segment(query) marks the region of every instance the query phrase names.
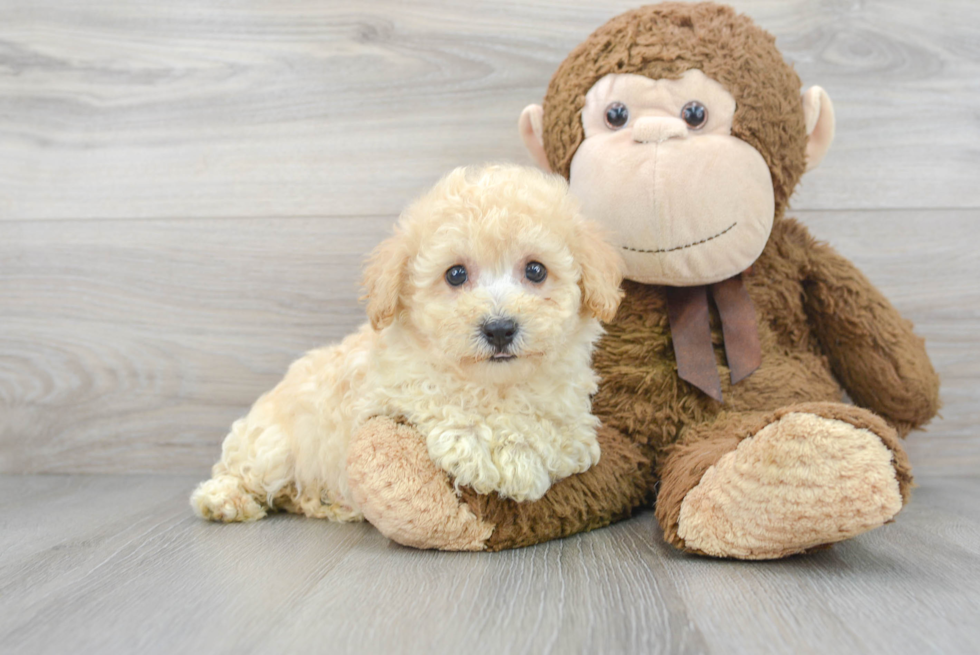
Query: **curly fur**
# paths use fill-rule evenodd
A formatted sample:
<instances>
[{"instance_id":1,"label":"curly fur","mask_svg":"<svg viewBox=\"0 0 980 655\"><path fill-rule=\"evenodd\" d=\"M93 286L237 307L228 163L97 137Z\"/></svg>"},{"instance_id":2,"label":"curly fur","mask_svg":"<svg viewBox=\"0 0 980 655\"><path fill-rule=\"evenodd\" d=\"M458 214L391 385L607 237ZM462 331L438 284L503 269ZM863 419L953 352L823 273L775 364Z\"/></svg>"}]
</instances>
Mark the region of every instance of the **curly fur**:
<instances>
[{"instance_id":1,"label":"curly fur","mask_svg":"<svg viewBox=\"0 0 980 655\"><path fill-rule=\"evenodd\" d=\"M429 456L460 485L518 500L541 498L555 481L588 469L599 460L598 421L590 411L598 379L590 366L592 349L602 331L597 317L612 318L621 296L619 257L590 223L581 218L562 178L515 166L492 166L479 169L456 169L403 213L394 235L373 253L365 274L370 322L340 344L314 350L292 364L283 381L257 401L247 416L234 423L210 479L196 489L190 503L201 517L223 521L254 520L275 508L343 521L363 518L348 486L345 468L351 435L372 416L387 416L411 422L425 435ZM503 317L517 321L518 332L508 351L515 359L499 362L480 329L488 320ZM538 285L522 276L529 260L544 263L549 275ZM465 264L470 279L454 289L444 280L447 269Z\"/></svg>"}]
</instances>

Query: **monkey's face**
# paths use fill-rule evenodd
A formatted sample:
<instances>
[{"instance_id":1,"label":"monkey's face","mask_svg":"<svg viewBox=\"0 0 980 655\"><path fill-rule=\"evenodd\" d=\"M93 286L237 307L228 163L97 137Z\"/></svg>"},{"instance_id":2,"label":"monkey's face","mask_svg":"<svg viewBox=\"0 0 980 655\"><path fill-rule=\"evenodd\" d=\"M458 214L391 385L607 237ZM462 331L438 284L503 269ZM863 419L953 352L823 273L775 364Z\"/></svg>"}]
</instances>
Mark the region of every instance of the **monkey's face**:
<instances>
[{"instance_id":1,"label":"monkey's face","mask_svg":"<svg viewBox=\"0 0 980 655\"><path fill-rule=\"evenodd\" d=\"M771 230L775 211L774 191L769 168L759 151L731 134L736 101L724 87L698 70L690 70L678 79L652 79L636 74L613 74L604 76L589 90L581 116L585 137L570 163L570 190L581 199L583 214L606 225L626 262L625 277L642 283L681 286L713 283L730 277L748 268L762 252Z\"/></svg>"}]
</instances>

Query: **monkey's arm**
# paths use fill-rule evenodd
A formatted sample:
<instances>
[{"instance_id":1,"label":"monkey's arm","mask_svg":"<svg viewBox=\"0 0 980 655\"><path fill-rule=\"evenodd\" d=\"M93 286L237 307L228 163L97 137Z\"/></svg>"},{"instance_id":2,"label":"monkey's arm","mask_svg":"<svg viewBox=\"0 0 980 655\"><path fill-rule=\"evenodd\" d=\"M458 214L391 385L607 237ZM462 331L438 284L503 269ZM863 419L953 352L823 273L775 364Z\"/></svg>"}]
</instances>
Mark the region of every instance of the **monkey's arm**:
<instances>
[{"instance_id":1,"label":"monkey's arm","mask_svg":"<svg viewBox=\"0 0 980 655\"><path fill-rule=\"evenodd\" d=\"M806 311L824 351L829 358L835 374L855 402L876 412L895 424L902 434L922 425L935 416L939 408L939 379L926 353L923 339L913 333L912 326L853 264L826 244L811 242L809 250L809 271L804 283Z\"/></svg>"},{"instance_id":2,"label":"monkey's arm","mask_svg":"<svg viewBox=\"0 0 980 655\"><path fill-rule=\"evenodd\" d=\"M559 481L538 501L519 503L494 494L482 495L464 487L457 496L450 477L429 459L423 436L411 426L399 424L387 418L374 418L353 436L348 457L347 472L352 494L364 516L387 537L401 544L418 548L449 550L500 550L525 546L601 527L629 516L633 509L647 501L652 467L633 444L617 431L603 428L598 435L602 454L599 462L587 471Z\"/></svg>"},{"instance_id":3,"label":"monkey's arm","mask_svg":"<svg viewBox=\"0 0 980 655\"><path fill-rule=\"evenodd\" d=\"M597 434L602 453L599 462L583 473L573 475L556 482L541 499L531 502L520 502L500 498L497 494L481 495L464 488L462 499L476 515L495 526L493 533L486 543L486 549L494 551L527 546L599 528L629 517L634 509L651 501L650 491L653 487L652 465L640 452L636 445L616 429L601 427Z\"/></svg>"}]
</instances>

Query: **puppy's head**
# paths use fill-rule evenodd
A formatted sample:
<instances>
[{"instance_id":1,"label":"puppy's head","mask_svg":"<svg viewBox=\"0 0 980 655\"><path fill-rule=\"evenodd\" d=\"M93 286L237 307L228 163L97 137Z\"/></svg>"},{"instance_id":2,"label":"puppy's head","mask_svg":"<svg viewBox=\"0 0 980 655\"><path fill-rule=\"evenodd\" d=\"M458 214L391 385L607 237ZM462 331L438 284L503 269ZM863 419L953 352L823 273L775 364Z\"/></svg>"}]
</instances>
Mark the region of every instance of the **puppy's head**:
<instances>
[{"instance_id":1,"label":"puppy's head","mask_svg":"<svg viewBox=\"0 0 980 655\"><path fill-rule=\"evenodd\" d=\"M598 333L595 319L612 320L620 301L621 263L618 253L608 245L596 225L583 218L563 179L526 167L498 165L454 170L402 214L393 237L381 244L370 257L365 276L369 317L376 330L392 325L410 331L430 356L496 377L523 375L540 362L557 357L574 342L592 341Z\"/></svg>"}]
</instances>

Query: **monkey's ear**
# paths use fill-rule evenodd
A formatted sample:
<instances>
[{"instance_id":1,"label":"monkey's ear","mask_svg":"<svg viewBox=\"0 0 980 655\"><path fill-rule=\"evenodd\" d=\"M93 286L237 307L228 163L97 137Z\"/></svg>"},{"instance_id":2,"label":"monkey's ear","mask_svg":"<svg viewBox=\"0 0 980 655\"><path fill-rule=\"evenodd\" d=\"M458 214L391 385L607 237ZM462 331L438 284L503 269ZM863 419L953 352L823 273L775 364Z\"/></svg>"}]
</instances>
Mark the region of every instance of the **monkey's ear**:
<instances>
[{"instance_id":1,"label":"monkey's ear","mask_svg":"<svg viewBox=\"0 0 980 655\"><path fill-rule=\"evenodd\" d=\"M396 229L396 234L378 245L368 258L364 273L363 284L367 301L367 314L373 328L379 330L391 324L400 306L400 295L405 278L409 252L406 236Z\"/></svg>"},{"instance_id":2,"label":"monkey's ear","mask_svg":"<svg viewBox=\"0 0 980 655\"><path fill-rule=\"evenodd\" d=\"M552 172L543 143L543 109L541 105L531 104L524 108L520 116L518 125L521 136L525 146L532 158L538 166L547 172Z\"/></svg>"},{"instance_id":3,"label":"monkey's ear","mask_svg":"<svg viewBox=\"0 0 980 655\"><path fill-rule=\"evenodd\" d=\"M806 155L807 171L812 170L820 163L828 150L833 140L835 131L835 119L833 105L826 91L818 86L812 86L802 96L802 100L807 137Z\"/></svg>"},{"instance_id":4,"label":"monkey's ear","mask_svg":"<svg viewBox=\"0 0 980 655\"><path fill-rule=\"evenodd\" d=\"M573 255L580 265L582 272L580 282L583 306L593 316L604 322L613 321L624 293L621 289L623 274L623 262L617 250L608 242L606 234L598 224L592 221L582 220L577 227L576 238L573 243Z\"/></svg>"}]
</instances>

